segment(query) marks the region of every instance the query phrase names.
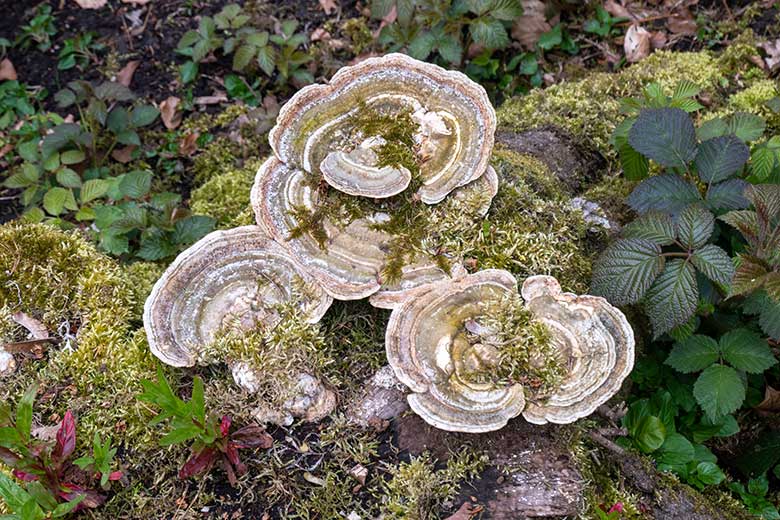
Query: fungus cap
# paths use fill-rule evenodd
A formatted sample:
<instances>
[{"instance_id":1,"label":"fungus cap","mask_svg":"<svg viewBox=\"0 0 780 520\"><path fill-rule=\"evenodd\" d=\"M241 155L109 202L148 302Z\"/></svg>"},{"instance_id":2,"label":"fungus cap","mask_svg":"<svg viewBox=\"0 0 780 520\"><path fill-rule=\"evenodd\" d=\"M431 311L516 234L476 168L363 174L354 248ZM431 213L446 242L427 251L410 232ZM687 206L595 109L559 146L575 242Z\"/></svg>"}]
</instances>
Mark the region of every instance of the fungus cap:
<instances>
[{"instance_id":1,"label":"fungus cap","mask_svg":"<svg viewBox=\"0 0 780 520\"><path fill-rule=\"evenodd\" d=\"M214 335L223 327L253 328L259 325L273 326L278 318L273 306L295 297L300 299L301 308L310 323L318 322L333 302L312 277L299 267L286 250L272 240L257 226L244 226L228 230L211 232L179 255L156 283L145 304L144 323L151 351L162 361L172 366L192 366L197 362L199 349L214 339Z\"/></svg>"}]
</instances>

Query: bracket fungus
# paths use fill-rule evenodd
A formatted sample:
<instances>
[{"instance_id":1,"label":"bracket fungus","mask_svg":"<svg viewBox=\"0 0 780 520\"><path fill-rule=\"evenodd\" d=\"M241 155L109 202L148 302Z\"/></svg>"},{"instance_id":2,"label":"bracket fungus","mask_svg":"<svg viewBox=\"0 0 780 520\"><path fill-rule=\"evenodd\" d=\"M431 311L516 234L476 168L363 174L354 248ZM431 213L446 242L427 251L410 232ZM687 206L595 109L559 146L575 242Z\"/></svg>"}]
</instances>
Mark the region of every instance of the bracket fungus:
<instances>
[{"instance_id":1,"label":"bracket fungus","mask_svg":"<svg viewBox=\"0 0 780 520\"><path fill-rule=\"evenodd\" d=\"M558 389L544 401L537 402L529 401L523 415L526 420L535 424L556 423L561 424L570 423L590 414L607 401L618 391L633 368L635 344L633 331L624 314L601 297L563 293L557 280L549 276L531 276L523 282L522 295L533 315L550 328L553 343L562 355L566 364L567 374Z\"/></svg>"},{"instance_id":2,"label":"bracket fungus","mask_svg":"<svg viewBox=\"0 0 780 520\"><path fill-rule=\"evenodd\" d=\"M490 269L437 284L398 305L392 312L386 334L387 358L399 380L413 391L407 398L412 409L428 423L440 429L467 432L485 432L502 428L511 419L522 413L529 422L540 424L548 422L569 423L589 414L615 394L633 366L634 344L633 332L623 314L601 298L562 293L556 280L548 276L533 276L524 283L521 300L514 275L506 271Z\"/></svg>"},{"instance_id":3,"label":"bracket fungus","mask_svg":"<svg viewBox=\"0 0 780 520\"><path fill-rule=\"evenodd\" d=\"M423 247L424 237L437 235L427 224L438 203L446 199L453 206L446 209L479 218L485 215L498 188L498 177L488 163L494 140L495 113L483 88L461 74L399 54L392 54L340 69L327 85L312 85L300 90L282 109L268 138L275 153L258 170L252 193L252 203L258 224L336 299L358 299L385 292L370 301L377 306L391 307L419 287L450 278L457 259L446 258L433 244Z\"/></svg>"},{"instance_id":4,"label":"bracket fungus","mask_svg":"<svg viewBox=\"0 0 780 520\"><path fill-rule=\"evenodd\" d=\"M214 339L216 333L225 328L252 329L259 325L273 326L278 319L273 306L295 297L300 299L299 305L310 323L318 322L333 301L306 272L300 269L284 248L272 240L256 226L245 226L228 230L212 232L178 256L155 285L145 304L144 321L150 348L157 357L167 364L180 367L195 365L199 360L199 351ZM296 287L301 288L300 294L293 294Z\"/></svg>"},{"instance_id":5,"label":"bracket fungus","mask_svg":"<svg viewBox=\"0 0 780 520\"><path fill-rule=\"evenodd\" d=\"M481 176L487 168L494 139L496 116L485 90L462 73L419 61L402 54L396 53L364 60L358 64L340 69L326 85L311 85L302 89L281 109L276 125L269 134L269 141L277 158L289 166L300 168L311 174L318 174L323 168L329 172L324 179L337 189L350 189L346 193L374 197L386 196L400 187L409 173L398 167L386 171L385 187L377 186L381 179L376 166L383 162L371 149L398 143L380 143L377 139L365 147L365 140L378 135L368 135L359 123L368 112L391 117L406 114L414 122L413 143L422 157L420 197L423 202L431 204L441 201L453 190ZM355 149L368 152L355 154Z\"/></svg>"}]
</instances>

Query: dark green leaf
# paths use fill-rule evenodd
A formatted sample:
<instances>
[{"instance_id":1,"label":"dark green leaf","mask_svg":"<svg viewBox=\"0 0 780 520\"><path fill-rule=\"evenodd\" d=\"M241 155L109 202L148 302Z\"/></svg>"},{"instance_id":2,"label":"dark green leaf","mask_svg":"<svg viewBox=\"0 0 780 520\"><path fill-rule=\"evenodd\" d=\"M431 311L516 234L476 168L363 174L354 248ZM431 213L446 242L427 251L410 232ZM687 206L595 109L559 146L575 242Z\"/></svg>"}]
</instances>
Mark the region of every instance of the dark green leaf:
<instances>
[{"instance_id":1,"label":"dark green leaf","mask_svg":"<svg viewBox=\"0 0 780 520\"><path fill-rule=\"evenodd\" d=\"M693 204L685 208L677 217L677 234L680 241L684 246L690 249L695 249L700 247L708 242L714 230L714 217L712 213L698 205Z\"/></svg>"},{"instance_id":2,"label":"dark green leaf","mask_svg":"<svg viewBox=\"0 0 780 520\"><path fill-rule=\"evenodd\" d=\"M106 123L108 129L117 134L121 133L128 129L130 118L127 110L123 107L116 107L109 112Z\"/></svg>"},{"instance_id":3,"label":"dark green leaf","mask_svg":"<svg viewBox=\"0 0 780 520\"><path fill-rule=\"evenodd\" d=\"M503 24L498 20L487 17L481 17L472 21L469 26L471 36L475 43L482 45L489 49L500 49L506 47L509 43L509 38Z\"/></svg>"},{"instance_id":4,"label":"dark green leaf","mask_svg":"<svg viewBox=\"0 0 780 520\"><path fill-rule=\"evenodd\" d=\"M763 118L754 114L742 112L737 112L728 118L728 133L735 134L737 138L745 142L749 142L757 140L763 135L766 125Z\"/></svg>"},{"instance_id":5,"label":"dark green leaf","mask_svg":"<svg viewBox=\"0 0 780 520\"><path fill-rule=\"evenodd\" d=\"M151 172L142 170L135 170L126 174L122 179L119 185L119 188L123 195L132 199L139 199L145 196L149 191L151 187L151 182L153 176Z\"/></svg>"},{"instance_id":6,"label":"dark green leaf","mask_svg":"<svg viewBox=\"0 0 780 520\"><path fill-rule=\"evenodd\" d=\"M127 130L117 134L117 141L122 144L140 146L141 144L139 135L135 131L131 130Z\"/></svg>"},{"instance_id":7,"label":"dark green leaf","mask_svg":"<svg viewBox=\"0 0 780 520\"><path fill-rule=\"evenodd\" d=\"M704 461L706 462L700 462L696 467L696 472L699 479L703 483L707 485L719 485L726 477L722 470L713 462Z\"/></svg>"},{"instance_id":8,"label":"dark green leaf","mask_svg":"<svg viewBox=\"0 0 780 520\"><path fill-rule=\"evenodd\" d=\"M175 244L188 245L198 240L214 229L215 224L215 220L211 217L199 215L193 215L177 221L175 227L172 239Z\"/></svg>"},{"instance_id":9,"label":"dark green leaf","mask_svg":"<svg viewBox=\"0 0 780 520\"><path fill-rule=\"evenodd\" d=\"M759 317L759 323L762 330L768 335L776 341L780 341L780 302L773 300L766 295L766 302Z\"/></svg>"},{"instance_id":10,"label":"dark green leaf","mask_svg":"<svg viewBox=\"0 0 780 520\"><path fill-rule=\"evenodd\" d=\"M193 82L197 78L198 74L199 67L197 62L192 61L188 61L180 66L179 70L180 76L182 81L185 85Z\"/></svg>"},{"instance_id":11,"label":"dark green leaf","mask_svg":"<svg viewBox=\"0 0 780 520\"><path fill-rule=\"evenodd\" d=\"M95 96L99 99L106 101L119 101L123 102L132 101L135 97L128 87L116 82L105 82L95 88Z\"/></svg>"},{"instance_id":12,"label":"dark green leaf","mask_svg":"<svg viewBox=\"0 0 780 520\"><path fill-rule=\"evenodd\" d=\"M695 186L685 180L680 175L666 174L648 178L641 182L628 197L628 203L634 210L641 214L654 210L666 213L676 214L690 204L701 200L700 194Z\"/></svg>"},{"instance_id":13,"label":"dark green leaf","mask_svg":"<svg viewBox=\"0 0 780 520\"><path fill-rule=\"evenodd\" d=\"M153 106L149 105L141 105L133 108L131 115L130 124L135 128L145 127L153 123L159 115L159 110Z\"/></svg>"},{"instance_id":14,"label":"dark green leaf","mask_svg":"<svg viewBox=\"0 0 780 520\"><path fill-rule=\"evenodd\" d=\"M694 448L690 441L678 433L671 433L666 438L663 444L657 452L654 457L663 471L665 465L667 468L677 468L685 465L694 459Z\"/></svg>"},{"instance_id":15,"label":"dark green leaf","mask_svg":"<svg viewBox=\"0 0 780 520\"><path fill-rule=\"evenodd\" d=\"M648 175L649 169L649 163L646 157L637 151L627 142L620 144L617 150L622 169L626 178L631 181L636 181L644 179Z\"/></svg>"},{"instance_id":16,"label":"dark green leaf","mask_svg":"<svg viewBox=\"0 0 780 520\"><path fill-rule=\"evenodd\" d=\"M56 175L56 179L59 184L64 187L69 188L79 188L81 185L81 179L77 173L73 170L69 168L61 168Z\"/></svg>"},{"instance_id":17,"label":"dark green leaf","mask_svg":"<svg viewBox=\"0 0 780 520\"><path fill-rule=\"evenodd\" d=\"M629 132L629 142L634 149L660 164L669 167L684 168L696 157L696 140L695 129L691 120L687 113L680 109L674 108L643 109Z\"/></svg>"},{"instance_id":18,"label":"dark green leaf","mask_svg":"<svg viewBox=\"0 0 780 520\"><path fill-rule=\"evenodd\" d=\"M666 429L662 421L657 417L652 415L648 415L641 420L636 431L635 440L640 450L646 453L650 453L656 450L662 446L666 438Z\"/></svg>"},{"instance_id":19,"label":"dark green leaf","mask_svg":"<svg viewBox=\"0 0 780 520\"><path fill-rule=\"evenodd\" d=\"M258 64L261 69L266 75L271 76L274 70L276 62L276 56L275 52L273 48L269 46L264 46L266 47L262 47L258 50L257 59Z\"/></svg>"},{"instance_id":20,"label":"dark green leaf","mask_svg":"<svg viewBox=\"0 0 780 520\"><path fill-rule=\"evenodd\" d=\"M616 305L621 305L635 303L640 300L664 267L664 258L660 256L661 248L656 244L647 240L634 238L629 238L616 241L603 252L594 266L591 290L594 294L603 296Z\"/></svg>"},{"instance_id":21,"label":"dark green leaf","mask_svg":"<svg viewBox=\"0 0 780 520\"><path fill-rule=\"evenodd\" d=\"M710 337L702 335L694 335L681 342L675 344L665 363L680 372L685 373L689 373L701 371L719 360L719 354L718 343Z\"/></svg>"},{"instance_id":22,"label":"dark green leaf","mask_svg":"<svg viewBox=\"0 0 780 520\"><path fill-rule=\"evenodd\" d=\"M647 292L644 302L644 306L651 323L655 338L677 326L687 322L694 313L696 309L699 294L694 270L690 263L681 259L674 259L666 263L664 269Z\"/></svg>"},{"instance_id":23,"label":"dark green leaf","mask_svg":"<svg viewBox=\"0 0 780 520\"><path fill-rule=\"evenodd\" d=\"M241 45L236 50L233 57L232 67L234 71L240 72L245 69L255 56L257 48L251 45Z\"/></svg>"},{"instance_id":24,"label":"dark green leaf","mask_svg":"<svg viewBox=\"0 0 780 520\"><path fill-rule=\"evenodd\" d=\"M660 246L664 246L672 244L676 237L676 232L674 223L671 217L665 213L655 212L650 212L641 216L624 227L622 234L623 238L638 238L648 240Z\"/></svg>"},{"instance_id":25,"label":"dark green leaf","mask_svg":"<svg viewBox=\"0 0 780 520\"><path fill-rule=\"evenodd\" d=\"M719 343L725 360L734 367L745 372L757 374L761 373L777 363L774 355L765 340L752 331L743 328L739 328L728 332L721 337Z\"/></svg>"},{"instance_id":26,"label":"dark green leaf","mask_svg":"<svg viewBox=\"0 0 780 520\"><path fill-rule=\"evenodd\" d=\"M701 179L708 183L716 183L726 179L739 172L750 157L750 151L746 144L733 135L727 135L710 139L701 143L695 161L695 165Z\"/></svg>"},{"instance_id":27,"label":"dark green leaf","mask_svg":"<svg viewBox=\"0 0 780 520\"><path fill-rule=\"evenodd\" d=\"M549 31L542 34L539 39L536 45L541 49L546 50L550 50L562 43L562 25L559 23Z\"/></svg>"},{"instance_id":28,"label":"dark green leaf","mask_svg":"<svg viewBox=\"0 0 780 520\"><path fill-rule=\"evenodd\" d=\"M741 179L730 179L714 185L709 188L706 195L706 204L713 210L726 210L741 209L747 207L750 203L744 195L745 190L750 184Z\"/></svg>"},{"instance_id":29,"label":"dark green leaf","mask_svg":"<svg viewBox=\"0 0 780 520\"><path fill-rule=\"evenodd\" d=\"M105 195L108 189L108 182L103 179L92 179L85 182L81 188L80 193L80 199L83 204L90 202Z\"/></svg>"},{"instance_id":30,"label":"dark green leaf","mask_svg":"<svg viewBox=\"0 0 780 520\"><path fill-rule=\"evenodd\" d=\"M728 123L723 118L714 118L703 123L697 130L697 137L702 141L706 141L716 137L724 136L729 133Z\"/></svg>"},{"instance_id":31,"label":"dark green leaf","mask_svg":"<svg viewBox=\"0 0 780 520\"><path fill-rule=\"evenodd\" d=\"M693 265L710 280L725 286L729 285L734 275L734 266L730 258L723 249L713 244L708 244L696 250L691 258Z\"/></svg>"},{"instance_id":32,"label":"dark green leaf","mask_svg":"<svg viewBox=\"0 0 780 520\"><path fill-rule=\"evenodd\" d=\"M415 59L424 60L429 56L433 49L436 42L436 38L431 32L425 31L420 31L411 41L408 47L409 55L415 58Z\"/></svg>"},{"instance_id":33,"label":"dark green leaf","mask_svg":"<svg viewBox=\"0 0 780 520\"><path fill-rule=\"evenodd\" d=\"M507 21L513 21L520 16L521 16L523 11L521 3L519 0L493 0L489 2L489 10L488 14L495 19Z\"/></svg>"},{"instance_id":34,"label":"dark green leaf","mask_svg":"<svg viewBox=\"0 0 780 520\"><path fill-rule=\"evenodd\" d=\"M23 506L33 498L20 486L4 473L0 471L0 496L7 505L12 511L20 511Z\"/></svg>"},{"instance_id":35,"label":"dark green leaf","mask_svg":"<svg viewBox=\"0 0 780 520\"><path fill-rule=\"evenodd\" d=\"M716 421L721 417L737 410L743 402L745 397L745 386L737 373L733 368L719 364L715 364L704 370L694 385L694 396L711 421Z\"/></svg>"}]
</instances>

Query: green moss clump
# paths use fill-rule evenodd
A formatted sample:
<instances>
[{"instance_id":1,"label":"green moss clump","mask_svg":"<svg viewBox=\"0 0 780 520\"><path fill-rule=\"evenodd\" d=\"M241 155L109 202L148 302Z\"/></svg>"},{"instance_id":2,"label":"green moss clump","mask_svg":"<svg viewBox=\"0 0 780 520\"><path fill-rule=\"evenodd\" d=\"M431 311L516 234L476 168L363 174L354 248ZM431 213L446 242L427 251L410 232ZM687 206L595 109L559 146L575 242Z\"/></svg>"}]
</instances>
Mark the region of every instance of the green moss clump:
<instances>
[{"instance_id":1,"label":"green moss clump","mask_svg":"<svg viewBox=\"0 0 780 520\"><path fill-rule=\"evenodd\" d=\"M352 53L357 56L362 54L366 50L370 48L374 42L374 37L364 18L360 17L356 18L350 18L343 23L342 29L344 33L350 40Z\"/></svg>"},{"instance_id":2,"label":"green moss clump","mask_svg":"<svg viewBox=\"0 0 780 520\"><path fill-rule=\"evenodd\" d=\"M260 165L259 161L249 161L243 168L231 168L227 172L214 176L192 192L190 206L194 213L213 217L217 222L217 227L224 229L236 227L242 219L244 211L250 206L250 194L256 171Z\"/></svg>"},{"instance_id":3,"label":"green moss clump","mask_svg":"<svg viewBox=\"0 0 780 520\"><path fill-rule=\"evenodd\" d=\"M609 138L614 128L622 119L619 100L624 97L639 95L645 84L655 81L668 91L682 79L693 81L705 91L713 91L723 75L718 61L708 53L680 53L657 51L642 61L618 73L594 73L579 81L554 85L545 89L536 89L526 96L508 100L497 112L499 124L508 130L521 131L547 125L555 125L565 129L589 147L597 150L606 156L612 156Z\"/></svg>"},{"instance_id":4,"label":"green moss clump","mask_svg":"<svg viewBox=\"0 0 780 520\"><path fill-rule=\"evenodd\" d=\"M774 133L780 132L780 113L775 113L767 106L767 102L780 94L777 84L774 80L766 79L755 82L749 87L730 96L726 105L726 111L731 113L739 111L748 112L761 116L766 120L768 129Z\"/></svg>"},{"instance_id":5,"label":"green moss clump","mask_svg":"<svg viewBox=\"0 0 780 520\"><path fill-rule=\"evenodd\" d=\"M199 186L216 176L235 169L240 152L238 145L226 137L220 137L207 145L194 159L193 165L192 169L194 173L194 185Z\"/></svg>"},{"instance_id":6,"label":"green moss clump","mask_svg":"<svg viewBox=\"0 0 780 520\"><path fill-rule=\"evenodd\" d=\"M488 380L497 384L521 384L532 392L538 398L543 397L559 387L566 373L566 368L551 340L550 329L540 321L535 320L519 295L506 295L499 299L485 301L480 306L479 324L489 331L486 338L469 333L473 342L496 347L498 365L480 375L479 381Z\"/></svg>"},{"instance_id":7,"label":"green moss clump","mask_svg":"<svg viewBox=\"0 0 780 520\"><path fill-rule=\"evenodd\" d=\"M145 302L151 292L154 285L164 272L165 267L157 263L140 261L122 267L128 283L128 289L132 291L134 300L132 319L135 323L142 321L144 306Z\"/></svg>"},{"instance_id":8,"label":"green moss clump","mask_svg":"<svg viewBox=\"0 0 780 520\"><path fill-rule=\"evenodd\" d=\"M390 469L391 478L383 484L380 507L385 519L404 519L427 520L438 519L445 501L453 499L461 485L477 477L484 468L487 462L486 458L468 450L463 450L450 458L444 468L437 469L431 456L427 453L400 464Z\"/></svg>"}]
</instances>

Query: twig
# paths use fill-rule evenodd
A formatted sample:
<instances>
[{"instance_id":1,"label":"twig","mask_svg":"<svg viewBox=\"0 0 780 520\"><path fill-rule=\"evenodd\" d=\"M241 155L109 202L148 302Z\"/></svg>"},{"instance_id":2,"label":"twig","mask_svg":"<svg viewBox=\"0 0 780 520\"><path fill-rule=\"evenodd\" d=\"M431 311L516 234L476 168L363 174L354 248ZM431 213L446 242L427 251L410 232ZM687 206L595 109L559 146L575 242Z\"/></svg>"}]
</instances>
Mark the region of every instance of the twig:
<instances>
[{"instance_id":1,"label":"twig","mask_svg":"<svg viewBox=\"0 0 780 520\"><path fill-rule=\"evenodd\" d=\"M621 456L625 454L625 449L621 447L600 433L600 431L593 430L588 433L589 437L595 442L604 448L617 454Z\"/></svg>"}]
</instances>

